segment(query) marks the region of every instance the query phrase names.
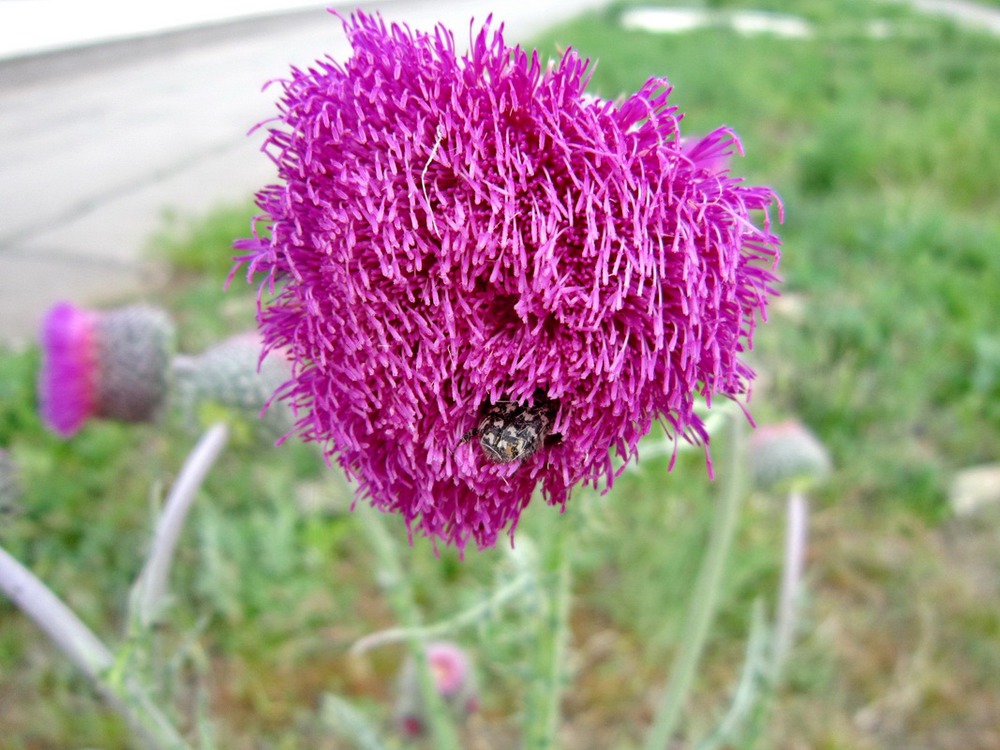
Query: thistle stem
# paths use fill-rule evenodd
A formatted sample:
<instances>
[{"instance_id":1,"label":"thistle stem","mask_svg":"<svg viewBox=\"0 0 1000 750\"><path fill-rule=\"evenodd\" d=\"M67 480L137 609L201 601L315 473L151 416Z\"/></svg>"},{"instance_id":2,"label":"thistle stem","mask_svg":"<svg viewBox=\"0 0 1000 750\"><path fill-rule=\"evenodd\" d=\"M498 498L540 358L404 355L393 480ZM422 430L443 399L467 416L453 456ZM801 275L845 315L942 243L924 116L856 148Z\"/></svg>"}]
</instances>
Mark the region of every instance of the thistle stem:
<instances>
[{"instance_id":1,"label":"thistle stem","mask_svg":"<svg viewBox=\"0 0 1000 750\"><path fill-rule=\"evenodd\" d=\"M486 600L448 619L431 625L421 626L414 630L402 627L390 628L370 634L359 639L351 648L351 654L359 654L377 647L408 640L413 636L423 641L428 641L480 622L536 584L533 574L522 573L498 590Z\"/></svg>"},{"instance_id":2,"label":"thistle stem","mask_svg":"<svg viewBox=\"0 0 1000 750\"><path fill-rule=\"evenodd\" d=\"M556 520L556 532L545 548L542 578L550 593L546 618L539 629L535 678L532 682L527 710L525 747L529 750L549 750L557 746L562 698L566 680L565 667L569 636L569 616L572 594L571 557L568 542L570 519L561 517Z\"/></svg>"},{"instance_id":3,"label":"thistle stem","mask_svg":"<svg viewBox=\"0 0 1000 750\"><path fill-rule=\"evenodd\" d=\"M99 681L100 675L114 663L113 655L100 639L78 618L76 614L39 579L6 551L0 547L0 589L46 634L74 665L93 681Z\"/></svg>"},{"instance_id":4,"label":"thistle stem","mask_svg":"<svg viewBox=\"0 0 1000 750\"><path fill-rule=\"evenodd\" d=\"M38 578L2 548L0 548L0 588L55 644L88 678L105 700L125 719L135 732L145 738L144 746L161 750L187 750L188 746L170 723L141 688L130 681L123 684L121 690L116 690L104 677L115 663L113 655L100 639L79 619L75 613Z\"/></svg>"},{"instance_id":5,"label":"thistle stem","mask_svg":"<svg viewBox=\"0 0 1000 750\"><path fill-rule=\"evenodd\" d=\"M741 418L738 414L730 414L728 463L724 484L716 503L708 547L702 562L683 629L679 652L645 745L645 750L665 750L676 729L681 711L690 691L696 667L700 660L715 612L720 592L724 567L736 530L742 496L743 455L743 432Z\"/></svg>"},{"instance_id":6,"label":"thistle stem","mask_svg":"<svg viewBox=\"0 0 1000 750\"><path fill-rule=\"evenodd\" d=\"M739 747L738 736L748 719L765 697L766 681L762 678L766 677L768 668L770 635L762 601L758 598L753 605L751 625L746 647L743 670L736 687L729 710L711 735L697 744L695 750L715 750L721 747Z\"/></svg>"},{"instance_id":7,"label":"thistle stem","mask_svg":"<svg viewBox=\"0 0 1000 750\"><path fill-rule=\"evenodd\" d=\"M225 424L219 422L207 431L187 458L178 478L164 505L156 526L150 553L134 587L134 615L141 627L148 628L153 624L163 608L166 597L167 584L179 537L188 513L207 474L222 450L228 438L228 430Z\"/></svg>"},{"instance_id":8,"label":"thistle stem","mask_svg":"<svg viewBox=\"0 0 1000 750\"><path fill-rule=\"evenodd\" d=\"M416 666L423 701L426 711L434 748L438 750L460 750L460 745L456 732L443 700L438 691L426 652L426 644L418 635L422 622L421 613L414 599L412 588L401 563L393 539L386 531L378 512L365 503L359 503L356 511L361 525L371 542L379 563L379 580L388 595L390 604L408 634L407 642Z\"/></svg>"},{"instance_id":9,"label":"thistle stem","mask_svg":"<svg viewBox=\"0 0 1000 750\"><path fill-rule=\"evenodd\" d=\"M784 560L775 631L772 677L776 683L779 679L794 637L797 625L808 532L808 503L805 496L801 491L793 490L788 497L787 506L787 518Z\"/></svg>"}]
</instances>

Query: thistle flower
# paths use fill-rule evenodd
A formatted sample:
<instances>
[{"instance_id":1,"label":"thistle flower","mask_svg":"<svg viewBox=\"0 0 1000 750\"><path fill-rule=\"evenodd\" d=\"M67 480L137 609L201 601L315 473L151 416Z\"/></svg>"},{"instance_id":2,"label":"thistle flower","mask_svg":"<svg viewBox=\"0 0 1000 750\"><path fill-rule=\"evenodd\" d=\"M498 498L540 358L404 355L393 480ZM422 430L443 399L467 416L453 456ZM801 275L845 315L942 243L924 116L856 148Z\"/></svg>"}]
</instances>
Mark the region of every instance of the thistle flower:
<instances>
[{"instance_id":1,"label":"thistle flower","mask_svg":"<svg viewBox=\"0 0 1000 750\"><path fill-rule=\"evenodd\" d=\"M433 642L426 645L426 654L438 694L442 697L447 708L459 719L478 711L478 694L471 662L465 651L459 645L449 642ZM396 719L402 733L410 738L424 734L428 723L421 695L416 665L412 658L408 658L400 672L396 710Z\"/></svg>"},{"instance_id":2,"label":"thistle flower","mask_svg":"<svg viewBox=\"0 0 1000 750\"><path fill-rule=\"evenodd\" d=\"M655 419L690 442L708 440L693 407L695 395L737 397L748 392L753 372L741 358L772 292L778 240L771 232L768 211L778 203L770 188L746 186L724 166L742 148L735 134L723 128L682 144L679 112L668 104L669 85L655 78L617 104L585 94L589 63L570 51L546 68L537 56L509 46L487 23L471 40L470 53L458 56L453 36L442 27L427 35L360 13L342 21L354 54L342 65L327 58L285 80L276 123L270 125L265 146L277 165L280 182L257 193L264 230L236 243L251 276L264 273L258 319L267 346L288 348L294 376L280 394L298 408L301 436L320 443L358 483L358 497L403 516L409 527L462 548L470 540L489 547L505 527L512 530L538 482L549 504L563 506L577 483L611 486L616 475L610 452L628 462Z\"/></svg>"},{"instance_id":3,"label":"thistle flower","mask_svg":"<svg viewBox=\"0 0 1000 750\"><path fill-rule=\"evenodd\" d=\"M288 360L276 351L261 361L262 344L259 334L253 331L230 337L195 356L177 355L173 364L176 381L176 400L187 424L194 428L201 428L199 413L203 407L220 407L235 416L250 420L261 437L272 440L279 438L294 426L291 412L284 403L268 405L271 396L291 375Z\"/></svg>"},{"instance_id":4,"label":"thistle flower","mask_svg":"<svg viewBox=\"0 0 1000 750\"><path fill-rule=\"evenodd\" d=\"M157 415L167 396L171 358L174 346L174 329L169 317L163 311L143 305L136 305L103 312L83 309L64 302L55 305L45 316L42 328L42 366L39 381L39 399L43 420L54 431L64 437L71 437L89 418L103 418L127 422L150 421Z\"/></svg>"}]
</instances>

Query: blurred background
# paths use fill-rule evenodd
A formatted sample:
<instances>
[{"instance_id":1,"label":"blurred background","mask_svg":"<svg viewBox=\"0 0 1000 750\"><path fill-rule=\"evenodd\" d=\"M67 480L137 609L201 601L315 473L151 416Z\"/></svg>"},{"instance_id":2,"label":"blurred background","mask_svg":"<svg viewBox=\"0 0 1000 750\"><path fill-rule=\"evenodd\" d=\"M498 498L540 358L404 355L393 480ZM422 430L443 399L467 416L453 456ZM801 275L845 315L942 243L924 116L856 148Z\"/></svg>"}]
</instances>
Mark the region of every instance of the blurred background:
<instances>
[{"instance_id":1,"label":"blurred background","mask_svg":"<svg viewBox=\"0 0 1000 750\"><path fill-rule=\"evenodd\" d=\"M273 177L270 161L257 153L262 139L247 138L248 130L271 115L276 88L262 92L265 82L284 75L292 65L306 66L327 54L340 58L349 51L337 22L326 13L327 3L286 0L223 0L120 6L55 0L11 0L0 3L0 224L0 260L6 269L0 312L0 339L23 342L33 336L40 316L56 299L107 299L161 282L156 262L142 254L152 228L164 226L163 217L202 214L206 207L243 200ZM363 8L426 30L441 21L466 41L471 18L483 23L492 8L466 0L438 3L404 0L380 3L363 0L340 9ZM503 16L512 38L521 38L600 2L557 3L516 1L503 4Z\"/></svg>"},{"instance_id":2,"label":"blurred background","mask_svg":"<svg viewBox=\"0 0 1000 750\"><path fill-rule=\"evenodd\" d=\"M554 57L570 46L597 62L590 89L606 99L636 90L650 75L669 77L688 134L730 125L747 151L732 170L776 189L784 202L782 291L748 356L760 375L749 407L761 427L795 421L809 428L827 452L833 469L812 490L803 623L770 713L735 748L1000 748L1000 297L1000 3L731 0L708 2L397 2L363 3L363 8L424 30L441 21L462 41L491 12L507 26L506 38ZM253 193L274 177L252 126L272 115L275 91L262 85L323 56L348 54L339 23L318 3L203 3L128 10L52 0L5 0L0 11L0 447L17 468L18 491L0 502L0 543L47 581L93 628L117 643L123 636L123 603L141 563L156 503L195 438L190 425L170 416L154 427L95 422L66 442L43 429L36 410L38 321L56 300L103 306L145 299L172 313L181 351L197 352L253 324L255 290L238 282L223 294L233 239L249 234ZM392 623L353 525L349 495L306 445L263 446L243 432L210 476L179 552L167 653L178 653L162 686L184 720L211 712L219 748L347 747L311 718L317 694L331 689L388 723L399 650L377 649L359 664L345 655L354 640ZM700 451L682 455L672 476L652 434L648 456L604 497L575 497L568 509L581 522L563 745L575 748L638 747L669 666L708 527L713 490ZM0 724L10 748L128 747L126 728L11 603L0 599ZM686 722L685 748L724 712L743 657L754 600L773 608L781 565L783 494L763 487L749 491L717 623ZM511 666L528 646L517 606L465 634L481 670L482 697L469 747L513 747L523 675ZM486 597L505 561L503 549L457 556L416 539L407 559L429 621L443 618ZM517 533L541 541L559 514L535 502Z\"/></svg>"}]
</instances>

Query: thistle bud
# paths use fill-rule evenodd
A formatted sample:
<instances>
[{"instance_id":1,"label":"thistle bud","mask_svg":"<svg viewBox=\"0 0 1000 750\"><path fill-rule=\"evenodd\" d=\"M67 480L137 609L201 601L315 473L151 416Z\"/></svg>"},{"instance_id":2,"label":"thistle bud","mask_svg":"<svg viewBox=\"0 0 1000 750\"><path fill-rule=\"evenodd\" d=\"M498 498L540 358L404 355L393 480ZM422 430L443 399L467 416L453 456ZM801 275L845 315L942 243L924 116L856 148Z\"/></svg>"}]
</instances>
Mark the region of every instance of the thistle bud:
<instances>
[{"instance_id":1,"label":"thistle bud","mask_svg":"<svg viewBox=\"0 0 1000 750\"><path fill-rule=\"evenodd\" d=\"M201 411L205 408L221 408L228 416L245 419L258 426L258 434L273 440L289 431L293 424L291 409L285 403L269 404L272 394L291 377L290 363L280 352L273 352L261 360L262 347L259 335L255 332L249 332L226 339L196 356L180 356L176 358L174 368L176 379L177 401L186 423L193 428L201 427Z\"/></svg>"},{"instance_id":2,"label":"thistle bud","mask_svg":"<svg viewBox=\"0 0 1000 750\"><path fill-rule=\"evenodd\" d=\"M135 305L107 311L85 310L64 302L56 305L47 313L42 326L42 366L39 382L39 396L42 418L48 426L63 437L71 437L89 418L101 418L127 422L146 422L154 420L166 399L169 386L170 363L174 348L175 336L173 324L165 311L143 305Z\"/></svg>"},{"instance_id":3,"label":"thistle bud","mask_svg":"<svg viewBox=\"0 0 1000 750\"><path fill-rule=\"evenodd\" d=\"M827 475L831 469L831 459L826 449L814 434L798 421L789 420L784 422L760 427L750 438L748 455L753 485L761 489L772 490L796 489L804 491Z\"/></svg>"},{"instance_id":4,"label":"thistle bud","mask_svg":"<svg viewBox=\"0 0 1000 750\"><path fill-rule=\"evenodd\" d=\"M454 717L464 718L478 710L478 695L470 659L464 650L451 642L435 642L427 645L426 653L437 691ZM404 664L400 674L396 714L398 725L403 735L411 738L423 735L428 725L427 713L422 699L415 660L409 658Z\"/></svg>"}]
</instances>

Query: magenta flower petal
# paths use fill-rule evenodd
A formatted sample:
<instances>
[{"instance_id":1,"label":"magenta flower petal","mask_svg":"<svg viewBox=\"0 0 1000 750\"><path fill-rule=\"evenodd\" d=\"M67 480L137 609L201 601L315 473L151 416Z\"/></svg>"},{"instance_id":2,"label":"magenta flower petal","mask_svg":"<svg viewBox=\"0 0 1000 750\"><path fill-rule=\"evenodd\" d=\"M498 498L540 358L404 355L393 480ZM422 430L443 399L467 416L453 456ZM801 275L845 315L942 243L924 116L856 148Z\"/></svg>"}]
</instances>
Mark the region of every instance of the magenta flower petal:
<instances>
[{"instance_id":1,"label":"magenta flower petal","mask_svg":"<svg viewBox=\"0 0 1000 750\"><path fill-rule=\"evenodd\" d=\"M451 642L435 642L427 645L427 656L431 669L434 674L437 688L440 694L445 697L456 695L470 679L470 664L467 656L461 648Z\"/></svg>"},{"instance_id":2,"label":"magenta flower petal","mask_svg":"<svg viewBox=\"0 0 1000 750\"><path fill-rule=\"evenodd\" d=\"M456 719L462 720L478 710L478 690L472 664L469 655L457 644L450 642L431 642L426 645L426 655L438 694L444 699L444 703ZM424 734L428 721L427 713L421 693L416 664L412 658L408 658L401 669L395 711L398 725L405 737L418 737Z\"/></svg>"},{"instance_id":3,"label":"magenta flower petal","mask_svg":"<svg viewBox=\"0 0 1000 750\"><path fill-rule=\"evenodd\" d=\"M611 486L616 476L611 451L627 462L656 419L677 435L696 442L708 439L693 409L695 396L746 394L754 372L741 359L771 293L778 254L767 211L778 203L770 188L747 186L729 174L728 159L741 148L736 136L725 128L682 144L679 115L668 103L667 81L655 78L618 104L585 95L589 64L570 51L552 66L509 46L487 25L473 37L469 54L459 57L450 32L418 33L360 13L343 22L354 53L343 65L326 59L284 81L277 122L270 124L265 148L277 164L280 181L257 194L267 232L237 243L251 273L266 273L259 323L268 347L287 347L295 370L281 394L297 408L301 435L324 445L378 508L402 514L410 527L463 548L470 539L487 547L515 524L538 482L548 503L562 506L576 483ZM523 438L510 462L494 463L480 447L498 409L534 419L506 434Z\"/></svg>"},{"instance_id":4,"label":"magenta flower petal","mask_svg":"<svg viewBox=\"0 0 1000 750\"><path fill-rule=\"evenodd\" d=\"M96 411L96 397L97 357L95 347L97 315L90 311L77 308L65 301L52 307L43 320L41 336L42 340L43 358L39 384L40 411L44 422L54 431L64 437L71 437Z\"/></svg>"}]
</instances>

